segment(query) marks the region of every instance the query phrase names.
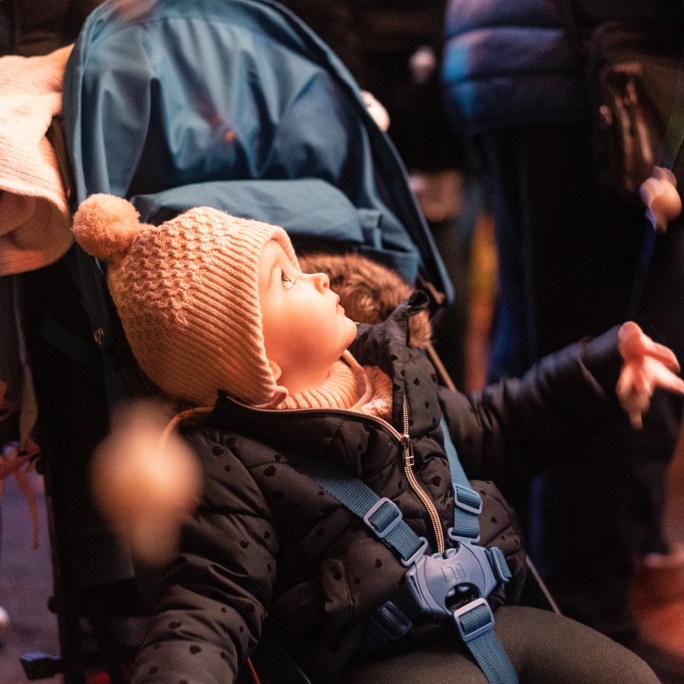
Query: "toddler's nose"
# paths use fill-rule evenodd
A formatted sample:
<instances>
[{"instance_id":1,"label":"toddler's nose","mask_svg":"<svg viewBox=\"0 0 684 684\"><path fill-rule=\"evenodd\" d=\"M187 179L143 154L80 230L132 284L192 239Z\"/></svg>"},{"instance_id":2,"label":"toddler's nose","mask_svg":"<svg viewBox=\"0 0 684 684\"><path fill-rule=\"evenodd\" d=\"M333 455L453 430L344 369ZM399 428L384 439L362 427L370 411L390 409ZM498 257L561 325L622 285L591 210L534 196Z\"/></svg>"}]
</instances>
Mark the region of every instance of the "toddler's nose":
<instances>
[{"instance_id":1,"label":"toddler's nose","mask_svg":"<svg viewBox=\"0 0 684 684\"><path fill-rule=\"evenodd\" d=\"M328 275L324 273L316 273L311 275L315 285L319 291L323 292L330 288L330 280Z\"/></svg>"}]
</instances>

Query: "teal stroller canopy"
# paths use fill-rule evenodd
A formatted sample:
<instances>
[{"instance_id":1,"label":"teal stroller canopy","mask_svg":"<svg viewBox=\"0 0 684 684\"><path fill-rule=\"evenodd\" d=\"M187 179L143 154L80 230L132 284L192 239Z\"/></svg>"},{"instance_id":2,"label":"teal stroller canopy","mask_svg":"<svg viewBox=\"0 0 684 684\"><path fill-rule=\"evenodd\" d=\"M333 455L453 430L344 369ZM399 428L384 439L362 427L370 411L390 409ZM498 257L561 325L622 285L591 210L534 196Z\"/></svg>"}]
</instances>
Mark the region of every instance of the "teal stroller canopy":
<instances>
[{"instance_id":1,"label":"teal stroller canopy","mask_svg":"<svg viewBox=\"0 0 684 684\"><path fill-rule=\"evenodd\" d=\"M145 221L156 223L193 206L205 205L284 226L297 247L360 252L397 270L409 284L421 274L450 301L453 289L424 219L408 186L408 175L389 138L374 123L360 97L359 88L343 64L321 40L286 8L266 0L162 0L138 3L135 16L119 10L123 3L107 1L90 15L73 50L64 80L64 124L73 184L73 208L92 193L105 192L132 199Z\"/></svg>"}]
</instances>

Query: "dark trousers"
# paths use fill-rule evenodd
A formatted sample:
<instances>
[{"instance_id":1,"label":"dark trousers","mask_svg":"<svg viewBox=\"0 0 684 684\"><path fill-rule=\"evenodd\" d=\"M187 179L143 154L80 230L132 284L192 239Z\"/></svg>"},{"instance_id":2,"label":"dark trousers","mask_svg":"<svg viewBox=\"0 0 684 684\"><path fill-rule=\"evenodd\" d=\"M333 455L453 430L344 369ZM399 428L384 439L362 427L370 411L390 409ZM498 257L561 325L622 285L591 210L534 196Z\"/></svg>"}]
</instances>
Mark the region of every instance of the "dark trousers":
<instances>
[{"instance_id":1,"label":"dark trousers","mask_svg":"<svg viewBox=\"0 0 684 684\"><path fill-rule=\"evenodd\" d=\"M659 680L646 664L634 654L606 637L581 624L551 612L527 607L504 606L495 613L495 631L513 664L521 683L558 684L656 684ZM454 633L434 644L416 651L370 661L349 670L344 674L340 684L376 684L383 681L398 684L437 683L486 684L486 679L467 651L464 645Z\"/></svg>"},{"instance_id":2,"label":"dark trousers","mask_svg":"<svg viewBox=\"0 0 684 684\"><path fill-rule=\"evenodd\" d=\"M478 141L487 169L499 256L499 307L491 357L490 380L521 374L534 360L585 336L598 334L627 319L631 288L639 260L645 224L644 209L603 191L595 180L589 125L559 124L502 130L481 135ZM634 559L645 552L666 550L661 531L665 471L673 452L682 410L681 398L657 391L641 431L632 430L627 421L607 427L604 435L582 435L553 456L551 465L533 485L527 515L532 555L564 613L615 636L631 628L625 604ZM669 346L684 360L684 228L680 219L657 242L635 320L657 341Z\"/></svg>"}]
</instances>

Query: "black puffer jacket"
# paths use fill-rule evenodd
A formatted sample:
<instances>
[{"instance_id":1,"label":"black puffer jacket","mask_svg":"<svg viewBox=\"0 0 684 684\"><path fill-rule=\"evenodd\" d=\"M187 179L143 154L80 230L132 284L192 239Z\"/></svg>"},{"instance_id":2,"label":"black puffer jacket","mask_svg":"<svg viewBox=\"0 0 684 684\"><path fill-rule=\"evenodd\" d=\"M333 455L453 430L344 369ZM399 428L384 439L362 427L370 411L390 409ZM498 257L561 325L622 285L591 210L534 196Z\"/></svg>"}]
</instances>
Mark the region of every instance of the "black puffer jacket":
<instances>
[{"instance_id":1,"label":"black puffer jacket","mask_svg":"<svg viewBox=\"0 0 684 684\"><path fill-rule=\"evenodd\" d=\"M444 33L445 40L442 76L449 108L459 134L475 134L486 130L550 122L588 122L591 118L587 84L560 10L563 2L556 0L448 0ZM678 0L571 0L581 29L588 32L603 22L623 19L636 22L661 24L669 29L684 27L684 9Z\"/></svg>"},{"instance_id":2,"label":"black puffer jacket","mask_svg":"<svg viewBox=\"0 0 684 684\"><path fill-rule=\"evenodd\" d=\"M436 534L426 509L407 478L400 439L405 405L415 459L413 472L435 506L443 532L451 525L452 496L439 419L443 408L467 473L473 477L504 482L540 467L557 439L565 439L570 430L594 430L610 417L623 420L611 396L620 364L615 332L571 348L542 362L521 381L508 382L472 398L438 389L433 367L420 351L406 345L408 316L414 309L404 303L385 324L362 328L350 350L361 363L379 365L394 381L393 427L366 415L342 410L259 411L237 405L222 395L207 425L188 435L203 460L206 481L202 503L183 534L181 555L165 574L162 593L136 664L135 684L158 682L221 684L233 681L238 667L258 641L265 616L314 682L328 681L344 666L359 642L366 619L399 588L405 570L383 543L374 538L363 523L297 469L291 454L309 455L339 463L400 507L409 525L436 550ZM494 541L508 557L514 573L523 565L521 542L512 514L492 482L475 485L483 493L482 542Z\"/></svg>"}]
</instances>

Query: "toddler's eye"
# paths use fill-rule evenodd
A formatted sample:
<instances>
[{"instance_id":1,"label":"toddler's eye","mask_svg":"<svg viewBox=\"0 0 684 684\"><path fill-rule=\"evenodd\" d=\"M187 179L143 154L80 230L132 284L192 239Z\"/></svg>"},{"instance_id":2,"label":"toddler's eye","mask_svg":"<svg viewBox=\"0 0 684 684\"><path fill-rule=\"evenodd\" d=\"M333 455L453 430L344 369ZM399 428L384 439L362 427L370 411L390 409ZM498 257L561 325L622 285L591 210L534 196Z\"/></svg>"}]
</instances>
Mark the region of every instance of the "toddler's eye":
<instances>
[{"instance_id":1,"label":"toddler's eye","mask_svg":"<svg viewBox=\"0 0 684 684\"><path fill-rule=\"evenodd\" d=\"M295 280L284 273L282 273L281 277L281 281L283 285L283 288L286 290L290 289L294 284Z\"/></svg>"}]
</instances>

